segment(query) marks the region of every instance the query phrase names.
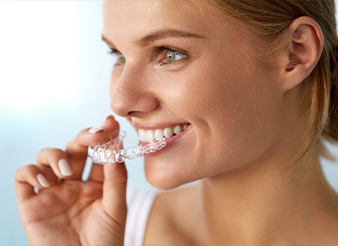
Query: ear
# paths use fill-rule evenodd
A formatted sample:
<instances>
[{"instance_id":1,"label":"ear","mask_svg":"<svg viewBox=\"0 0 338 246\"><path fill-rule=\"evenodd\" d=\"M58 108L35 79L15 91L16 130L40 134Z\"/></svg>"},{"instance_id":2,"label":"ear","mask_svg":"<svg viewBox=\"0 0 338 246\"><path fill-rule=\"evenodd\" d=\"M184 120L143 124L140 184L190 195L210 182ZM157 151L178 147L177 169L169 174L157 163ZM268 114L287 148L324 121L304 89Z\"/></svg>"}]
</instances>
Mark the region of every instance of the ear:
<instances>
[{"instance_id":1,"label":"ear","mask_svg":"<svg viewBox=\"0 0 338 246\"><path fill-rule=\"evenodd\" d=\"M290 90L298 85L305 79L309 76L315 67L322 53L324 41L323 34L321 29L317 22L311 18L304 16L302 16L293 21L288 28L288 32L286 40L288 49L287 59L285 59L283 75L284 77L283 83L283 87L284 91Z\"/></svg>"}]
</instances>

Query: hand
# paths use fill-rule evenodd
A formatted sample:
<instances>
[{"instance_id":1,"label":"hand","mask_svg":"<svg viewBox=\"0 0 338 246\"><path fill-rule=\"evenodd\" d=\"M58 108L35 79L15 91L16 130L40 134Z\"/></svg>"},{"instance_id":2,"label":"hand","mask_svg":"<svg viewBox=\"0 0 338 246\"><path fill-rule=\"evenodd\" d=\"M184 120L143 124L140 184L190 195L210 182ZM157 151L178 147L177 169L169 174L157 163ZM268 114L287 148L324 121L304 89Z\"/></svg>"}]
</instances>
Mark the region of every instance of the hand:
<instances>
[{"instance_id":1,"label":"hand","mask_svg":"<svg viewBox=\"0 0 338 246\"><path fill-rule=\"evenodd\" d=\"M106 137L110 133L117 132L113 137L117 136L120 124L110 115L102 125L103 130L90 134L87 129L80 132L67 146L65 151L58 149L45 149L39 152L37 159L37 165L28 165L16 171L15 178L15 183L20 215L30 245L123 245L126 217L127 213L126 196L127 171L124 163L118 163L105 165L93 164L88 180L84 182L81 178L87 155L88 146ZM64 166L62 175L58 162ZM34 187L39 189L38 193L34 193ZM69 169L66 165L65 161L69 164Z\"/></svg>"}]
</instances>

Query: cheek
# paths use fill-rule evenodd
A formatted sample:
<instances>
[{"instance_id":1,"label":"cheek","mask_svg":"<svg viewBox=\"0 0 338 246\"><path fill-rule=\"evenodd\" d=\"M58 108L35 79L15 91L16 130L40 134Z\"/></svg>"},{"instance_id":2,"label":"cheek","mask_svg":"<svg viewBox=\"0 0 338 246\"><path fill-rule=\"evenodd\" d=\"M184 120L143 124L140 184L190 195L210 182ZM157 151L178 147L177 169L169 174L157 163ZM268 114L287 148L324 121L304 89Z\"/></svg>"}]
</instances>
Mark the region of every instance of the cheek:
<instances>
[{"instance_id":1,"label":"cheek","mask_svg":"<svg viewBox=\"0 0 338 246\"><path fill-rule=\"evenodd\" d=\"M268 79L265 74L254 71L245 71L238 69L239 72L234 72L230 75L231 71L221 76L222 79L216 80L218 76L214 76L215 82L214 92L206 90L209 93L203 98L204 104L199 106L205 114L207 124L210 128L210 132L209 136L203 136L212 146L207 158L214 157L212 164L222 162L225 164L221 167L226 169L239 166L251 162L258 158L272 145L280 127L280 101L276 86L271 85L275 82Z\"/></svg>"},{"instance_id":2,"label":"cheek","mask_svg":"<svg viewBox=\"0 0 338 246\"><path fill-rule=\"evenodd\" d=\"M193 68L186 76L182 76L167 90L171 92L166 96L168 104L174 112L191 122L195 128L196 140L195 155L197 156L196 163L204 163L200 173L223 171L252 161L265 151L273 141L279 129L279 115L280 96L273 80L269 79L264 71L253 70L249 62L237 60L237 64L214 64L197 69ZM218 166L211 171L210 165Z\"/></svg>"}]
</instances>

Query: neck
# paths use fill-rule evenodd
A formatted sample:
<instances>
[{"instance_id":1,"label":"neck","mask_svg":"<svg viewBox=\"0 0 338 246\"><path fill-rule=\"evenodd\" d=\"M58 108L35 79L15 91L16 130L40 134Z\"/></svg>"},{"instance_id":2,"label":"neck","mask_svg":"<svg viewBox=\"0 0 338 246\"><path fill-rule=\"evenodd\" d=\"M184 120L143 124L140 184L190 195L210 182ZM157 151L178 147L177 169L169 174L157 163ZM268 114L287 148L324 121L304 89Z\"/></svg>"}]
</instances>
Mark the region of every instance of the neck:
<instances>
[{"instance_id":1,"label":"neck","mask_svg":"<svg viewBox=\"0 0 338 246\"><path fill-rule=\"evenodd\" d=\"M337 210L338 206L336 194L329 185L322 173L317 152L312 150L308 157L293 167L285 166L287 157L282 157L277 161L271 162L257 161L261 164L249 164L235 170L230 171L205 179L201 181L203 219L207 228L202 229L207 232L204 239L209 244L258 245L287 244L304 244L305 240L314 243L314 238L322 237L321 232L327 235L328 231L318 231L318 227L327 230L337 229Z\"/></svg>"}]
</instances>

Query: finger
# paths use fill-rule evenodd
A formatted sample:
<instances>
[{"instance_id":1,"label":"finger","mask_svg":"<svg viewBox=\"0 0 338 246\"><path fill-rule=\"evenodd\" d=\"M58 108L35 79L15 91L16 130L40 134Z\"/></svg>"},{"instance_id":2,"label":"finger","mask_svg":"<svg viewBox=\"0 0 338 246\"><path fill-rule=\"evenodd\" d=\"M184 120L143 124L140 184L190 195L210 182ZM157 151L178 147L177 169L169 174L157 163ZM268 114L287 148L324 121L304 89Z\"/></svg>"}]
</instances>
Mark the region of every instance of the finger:
<instances>
[{"instance_id":1,"label":"finger","mask_svg":"<svg viewBox=\"0 0 338 246\"><path fill-rule=\"evenodd\" d=\"M103 166L104 165L93 163L92 164L89 176L88 175L88 180L89 180L102 183L104 181L104 177Z\"/></svg>"},{"instance_id":2,"label":"finger","mask_svg":"<svg viewBox=\"0 0 338 246\"><path fill-rule=\"evenodd\" d=\"M39 167L41 171L47 179L50 185L55 185L59 184L59 182L58 178L55 174L52 168L47 166L39 166Z\"/></svg>"},{"instance_id":3,"label":"finger","mask_svg":"<svg viewBox=\"0 0 338 246\"><path fill-rule=\"evenodd\" d=\"M113 115L109 115L103 123L102 122L101 128L102 128L108 133L112 133L116 132L116 136L118 131L119 132L120 127L119 126L119 124L115 119Z\"/></svg>"},{"instance_id":4,"label":"finger","mask_svg":"<svg viewBox=\"0 0 338 246\"><path fill-rule=\"evenodd\" d=\"M34 190L34 186L40 189L48 188L50 185L49 181L41 171L38 166L34 165L28 165L26 166L21 168L16 171L15 176L15 187L18 200L19 204L20 203L35 196L36 196L36 194Z\"/></svg>"},{"instance_id":5,"label":"finger","mask_svg":"<svg viewBox=\"0 0 338 246\"><path fill-rule=\"evenodd\" d=\"M126 192L127 182L128 176L126 167L124 163L114 163L110 164L104 165L104 174L103 193L102 204L108 214L112 217L116 219L121 223L125 222L127 212L126 197Z\"/></svg>"},{"instance_id":6,"label":"finger","mask_svg":"<svg viewBox=\"0 0 338 246\"><path fill-rule=\"evenodd\" d=\"M85 159L87 156L88 146L92 145L96 143L100 142L107 137L107 135L102 128L86 128L79 132L79 134L67 144L66 149L66 153L76 159Z\"/></svg>"},{"instance_id":7,"label":"finger","mask_svg":"<svg viewBox=\"0 0 338 246\"><path fill-rule=\"evenodd\" d=\"M89 175L88 180L92 180L97 182L101 182L101 184L104 180L104 170L103 165L95 163L93 163L91 167L91 170ZM119 143L116 143L110 146L111 151L112 150L116 150Z\"/></svg>"},{"instance_id":8,"label":"finger","mask_svg":"<svg viewBox=\"0 0 338 246\"><path fill-rule=\"evenodd\" d=\"M88 146L101 141L107 137L107 135L102 128L96 129L90 128L86 128L79 133L76 137L67 144L65 151L68 157L69 163L71 167L73 173L70 178L81 179L82 175L84 169L88 154Z\"/></svg>"},{"instance_id":9,"label":"finger","mask_svg":"<svg viewBox=\"0 0 338 246\"><path fill-rule=\"evenodd\" d=\"M117 136L119 131L119 124L111 114L106 119L102 124L102 128L87 128L81 131L73 140L69 142L66 148L66 152L71 155L75 158L77 157L81 159L87 156L88 146L96 144Z\"/></svg>"},{"instance_id":10,"label":"finger","mask_svg":"<svg viewBox=\"0 0 338 246\"><path fill-rule=\"evenodd\" d=\"M103 143L108 141L111 137L108 132L101 128L87 128L82 131L71 141L68 144L65 151L68 155L74 174L73 177L77 178L81 178L88 154L88 147L91 145L95 145L99 143ZM95 177L91 176L90 178L99 179L99 177ZM98 168L94 170L100 170Z\"/></svg>"},{"instance_id":11,"label":"finger","mask_svg":"<svg viewBox=\"0 0 338 246\"><path fill-rule=\"evenodd\" d=\"M56 176L64 179L67 178L72 177L74 173L73 172L68 156L63 150L57 149L43 149L38 153L37 158L37 165L51 177L51 171L47 169L52 169L56 179Z\"/></svg>"},{"instance_id":12,"label":"finger","mask_svg":"<svg viewBox=\"0 0 338 246\"><path fill-rule=\"evenodd\" d=\"M106 119L102 124L101 126L108 135L112 138L116 137L118 135L119 129L119 124L112 115L111 115L106 118ZM93 180L99 182L103 182L104 180L103 165L93 163L88 179L89 180Z\"/></svg>"}]
</instances>

